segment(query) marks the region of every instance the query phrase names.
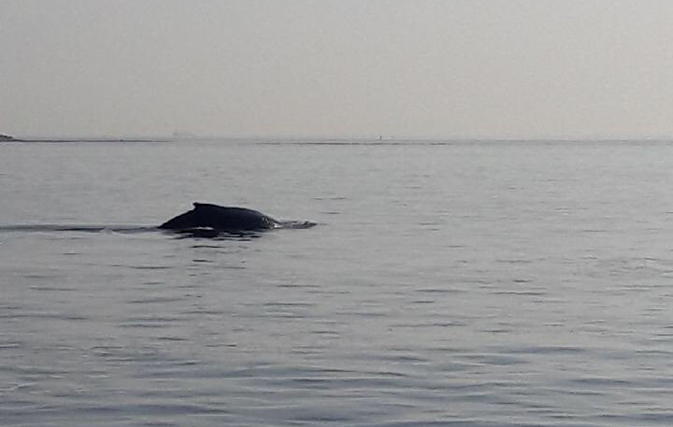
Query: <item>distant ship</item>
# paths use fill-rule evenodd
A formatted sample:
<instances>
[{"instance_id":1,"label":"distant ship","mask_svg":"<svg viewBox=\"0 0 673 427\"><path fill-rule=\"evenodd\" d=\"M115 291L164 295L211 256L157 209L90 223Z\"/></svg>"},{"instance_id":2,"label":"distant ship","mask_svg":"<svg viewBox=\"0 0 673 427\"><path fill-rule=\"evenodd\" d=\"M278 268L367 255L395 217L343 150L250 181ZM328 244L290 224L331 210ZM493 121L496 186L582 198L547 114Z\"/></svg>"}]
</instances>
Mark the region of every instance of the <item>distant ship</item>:
<instances>
[{"instance_id":1,"label":"distant ship","mask_svg":"<svg viewBox=\"0 0 673 427\"><path fill-rule=\"evenodd\" d=\"M0 134L0 142L18 141L17 139L12 136L4 134Z\"/></svg>"}]
</instances>

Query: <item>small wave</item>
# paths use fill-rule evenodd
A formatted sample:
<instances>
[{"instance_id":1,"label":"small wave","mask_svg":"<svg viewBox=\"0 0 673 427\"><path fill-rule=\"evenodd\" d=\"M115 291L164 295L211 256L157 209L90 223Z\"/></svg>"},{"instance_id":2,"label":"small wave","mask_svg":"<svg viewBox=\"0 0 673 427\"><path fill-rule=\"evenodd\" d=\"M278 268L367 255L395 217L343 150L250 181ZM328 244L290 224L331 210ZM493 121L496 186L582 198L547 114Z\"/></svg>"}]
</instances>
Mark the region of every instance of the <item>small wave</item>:
<instances>
[{"instance_id":1,"label":"small wave","mask_svg":"<svg viewBox=\"0 0 673 427\"><path fill-rule=\"evenodd\" d=\"M5 232L83 232L96 233L107 232L130 233L139 233L143 232L156 231L158 227L150 226L126 225L81 225L59 224L20 224L16 225L0 225L0 233Z\"/></svg>"},{"instance_id":2,"label":"small wave","mask_svg":"<svg viewBox=\"0 0 673 427\"><path fill-rule=\"evenodd\" d=\"M73 314L69 314L49 312L20 312L18 313L0 313L0 319L38 319L53 320L76 321L89 320L89 317Z\"/></svg>"},{"instance_id":3,"label":"small wave","mask_svg":"<svg viewBox=\"0 0 673 427\"><path fill-rule=\"evenodd\" d=\"M316 222L306 221L281 221L281 224L283 228L295 229L307 229L313 227L318 224L314 223Z\"/></svg>"}]
</instances>

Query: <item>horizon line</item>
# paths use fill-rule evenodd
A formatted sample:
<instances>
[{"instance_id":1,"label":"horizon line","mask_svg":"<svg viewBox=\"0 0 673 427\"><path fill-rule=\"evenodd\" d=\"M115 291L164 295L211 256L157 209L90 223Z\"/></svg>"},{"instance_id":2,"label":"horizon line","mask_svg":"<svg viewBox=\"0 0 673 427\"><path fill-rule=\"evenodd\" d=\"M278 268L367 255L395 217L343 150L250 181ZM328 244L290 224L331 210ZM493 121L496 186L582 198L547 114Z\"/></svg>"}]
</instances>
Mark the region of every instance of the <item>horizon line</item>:
<instances>
[{"instance_id":1,"label":"horizon line","mask_svg":"<svg viewBox=\"0 0 673 427\"><path fill-rule=\"evenodd\" d=\"M294 141L378 141L391 143L398 142L424 141L485 142L575 142L590 141L594 142L607 141L641 141L673 141L673 135L646 135L640 136L628 135L540 136L419 136L407 135L399 136L382 134L378 135L226 135L208 134L204 135L194 134L120 134L116 136L104 135L81 135L76 134L64 135L52 134L17 136L5 133L3 135L12 136L17 142L24 141L102 141L117 141L121 142L148 141L203 140L260 140L267 141L271 140Z\"/></svg>"}]
</instances>

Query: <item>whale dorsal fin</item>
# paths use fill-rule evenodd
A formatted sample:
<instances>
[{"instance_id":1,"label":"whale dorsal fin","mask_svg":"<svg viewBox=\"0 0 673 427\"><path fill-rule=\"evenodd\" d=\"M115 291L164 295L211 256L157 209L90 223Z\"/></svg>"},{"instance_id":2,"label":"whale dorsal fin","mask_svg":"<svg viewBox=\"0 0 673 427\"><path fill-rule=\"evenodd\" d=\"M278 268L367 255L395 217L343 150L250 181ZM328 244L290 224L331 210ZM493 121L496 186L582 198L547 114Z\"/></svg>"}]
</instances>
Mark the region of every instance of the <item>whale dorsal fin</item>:
<instances>
[{"instance_id":1,"label":"whale dorsal fin","mask_svg":"<svg viewBox=\"0 0 673 427\"><path fill-rule=\"evenodd\" d=\"M221 208L219 209L226 208L222 206L209 203L193 202L194 209L213 208Z\"/></svg>"},{"instance_id":2,"label":"whale dorsal fin","mask_svg":"<svg viewBox=\"0 0 673 427\"><path fill-rule=\"evenodd\" d=\"M206 203L197 202L193 202L194 210L196 211L200 211L209 206L213 206L213 205Z\"/></svg>"}]
</instances>

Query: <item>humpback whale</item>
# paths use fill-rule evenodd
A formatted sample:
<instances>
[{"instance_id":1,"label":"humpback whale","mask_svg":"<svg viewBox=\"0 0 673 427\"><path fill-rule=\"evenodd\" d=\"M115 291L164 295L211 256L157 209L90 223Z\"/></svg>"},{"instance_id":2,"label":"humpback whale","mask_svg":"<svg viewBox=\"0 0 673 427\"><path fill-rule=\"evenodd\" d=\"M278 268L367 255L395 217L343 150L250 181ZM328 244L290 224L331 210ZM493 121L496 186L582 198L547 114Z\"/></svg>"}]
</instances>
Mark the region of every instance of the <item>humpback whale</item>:
<instances>
[{"instance_id":1,"label":"humpback whale","mask_svg":"<svg viewBox=\"0 0 673 427\"><path fill-rule=\"evenodd\" d=\"M285 221L279 221L255 210L239 207L228 207L205 203L193 202L194 209L177 216L160 225L158 228L169 230L186 230L202 228L207 228L219 231L232 232L259 231L280 228L307 228L316 224L311 222Z\"/></svg>"}]
</instances>

